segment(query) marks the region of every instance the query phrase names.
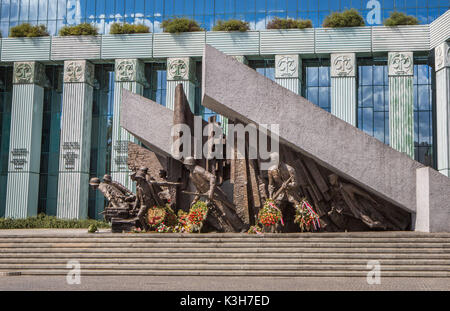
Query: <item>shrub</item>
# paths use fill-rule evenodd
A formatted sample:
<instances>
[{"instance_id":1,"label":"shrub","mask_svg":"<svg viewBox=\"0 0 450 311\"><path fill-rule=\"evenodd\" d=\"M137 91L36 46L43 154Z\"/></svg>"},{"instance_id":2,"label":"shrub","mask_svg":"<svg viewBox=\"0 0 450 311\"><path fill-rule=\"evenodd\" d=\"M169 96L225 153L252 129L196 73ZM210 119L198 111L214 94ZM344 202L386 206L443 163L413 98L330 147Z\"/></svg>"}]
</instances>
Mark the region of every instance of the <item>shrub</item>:
<instances>
[{"instance_id":1,"label":"shrub","mask_svg":"<svg viewBox=\"0 0 450 311\"><path fill-rule=\"evenodd\" d=\"M213 27L213 31L237 31L244 32L250 30L249 23L244 21L233 19L230 20L226 21L219 20L215 26Z\"/></svg>"},{"instance_id":2,"label":"shrub","mask_svg":"<svg viewBox=\"0 0 450 311\"><path fill-rule=\"evenodd\" d=\"M0 229L22 229L45 228L88 228L92 225L94 225L98 228L109 228L110 226L108 223L91 219L69 219L71 220L64 219L60 219L53 216L49 216L42 214L24 219L20 219L0 218Z\"/></svg>"},{"instance_id":3,"label":"shrub","mask_svg":"<svg viewBox=\"0 0 450 311\"><path fill-rule=\"evenodd\" d=\"M342 12L343 13L335 12L325 18L323 25L323 27L339 28L344 27L356 27L365 25L364 19L357 10L353 9Z\"/></svg>"},{"instance_id":4,"label":"shrub","mask_svg":"<svg viewBox=\"0 0 450 311\"><path fill-rule=\"evenodd\" d=\"M28 23L23 23L23 24L15 26L10 29L10 37L16 37L14 38L23 37L38 37L49 36L49 34L45 25L36 25L34 26Z\"/></svg>"},{"instance_id":5,"label":"shrub","mask_svg":"<svg viewBox=\"0 0 450 311\"><path fill-rule=\"evenodd\" d=\"M65 26L60 29L59 34L61 36L76 36L89 35L94 36L98 34L98 31L96 27L91 24L87 23L81 23L83 24L69 26Z\"/></svg>"},{"instance_id":6,"label":"shrub","mask_svg":"<svg viewBox=\"0 0 450 311\"><path fill-rule=\"evenodd\" d=\"M384 21L384 25L387 26L412 25L418 25L419 21L416 17L407 15L401 12L392 12L389 18L385 19Z\"/></svg>"},{"instance_id":7,"label":"shrub","mask_svg":"<svg viewBox=\"0 0 450 311\"><path fill-rule=\"evenodd\" d=\"M283 19L276 17L268 23L266 28L269 29L299 29L312 28L312 24L311 20L301 20L287 19Z\"/></svg>"},{"instance_id":8,"label":"shrub","mask_svg":"<svg viewBox=\"0 0 450 311\"><path fill-rule=\"evenodd\" d=\"M163 29L164 32L173 33L189 32L204 31L198 24L195 20L193 20L185 18L174 18L176 19L171 19L163 21L161 25Z\"/></svg>"},{"instance_id":9,"label":"shrub","mask_svg":"<svg viewBox=\"0 0 450 311\"><path fill-rule=\"evenodd\" d=\"M149 33L150 31L149 27L142 24L134 24L136 25L125 23L113 23L110 30L110 34L124 34L145 33Z\"/></svg>"}]
</instances>

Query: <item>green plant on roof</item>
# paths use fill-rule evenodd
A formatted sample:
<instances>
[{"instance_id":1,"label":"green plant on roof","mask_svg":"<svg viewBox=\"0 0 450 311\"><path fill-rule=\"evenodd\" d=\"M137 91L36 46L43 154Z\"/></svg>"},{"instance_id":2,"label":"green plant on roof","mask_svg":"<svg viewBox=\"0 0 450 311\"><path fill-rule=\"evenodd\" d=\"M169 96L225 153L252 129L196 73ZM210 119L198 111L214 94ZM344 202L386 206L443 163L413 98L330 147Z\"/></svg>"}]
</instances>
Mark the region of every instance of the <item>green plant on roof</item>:
<instances>
[{"instance_id":1,"label":"green plant on roof","mask_svg":"<svg viewBox=\"0 0 450 311\"><path fill-rule=\"evenodd\" d=\"M94 26L92 24L86 23L82 23L78 25L71 25L65 26L60 29L59 34L61 36L81 36L88 35L93 36L98 35L98 29Z\"/></svg>"},{"instance_id":2,"label":"green plant on roof","mask_svg":"<svg viewBox=\"0 0 450 311\"><path fill-rule=\"evenodd\" d=\"M265 28L270 29L302 29L311 28L313 27L312 22L311 20L296 20L289 18L280 18L276 17L270 21Z\"/></svg>"},{"instance_id":3,"label":"green plant on roof","mask_svg":"<svg viewBox=\"0 0 450 311\"><path fill-rule=\"evenodd\" d=\"M161 25L163 29L164 32L173 33L191 32L204 31L198 24L195 20L193 20L185 18L173 18L175 19L170 19L163 21Z\"/></svg>"},{"instance_id":4,"label":"green plant on roof","mask_svg":"<svg viewBox=\"0 0 450 311\"><path fill-rule=\"evenodd\" d=\"M149 27L143 24L138 24L118 23L113 23L111 26L110 30L110 34L128 34L145 33L149 33L150 31Z\"/></svg>"},{"instance_id":5,"label":"green plant on roof","mask_svg":"<svg viewBox=\"0 0 450 311\"><path fill-rule=\"evenodd\" d=\"M219 20L212 30L215 31L237 31L244 32L250 30L249 23L244 21L233 19L231 19L226 21Z\"/></svg>"},{"instance_id":6,"label":"green plant on roof","mask_svg":"<svg viewBox=\"0 0 450 311\"><path fill-rule=\"evenodd\" d=\"M336 28L353 27L364 26L365 24L364 19L358 11L354 9L350 9L342 12L335 12L330 15L326 17L323 23L323 27Z\"/></svg>"},{"instance_id":7,"label":"green plant on roof","mask_svg":"<svg viewBox=\"0 0 450 311\"><path fill-rule=\"evenodd\" d=\"M32 25L29 23L25 23L15 26L10 29L10 37L16 38L23 37L38 37L49 36L49 34L45 25Z\"/></svg>"},{"instance_id":8,"label":"green plant on roof","mask_svg":"<svg viewBox=\"0 0 450 311\"><path fill-rule=\"evenodd\" d=\"M384 20L384 25L389 27L403 25L417 25L419 24L419 20L415 17L413 16L407 15L401 12L391 12L390 17Z\"/></svg>"}]
</instances>

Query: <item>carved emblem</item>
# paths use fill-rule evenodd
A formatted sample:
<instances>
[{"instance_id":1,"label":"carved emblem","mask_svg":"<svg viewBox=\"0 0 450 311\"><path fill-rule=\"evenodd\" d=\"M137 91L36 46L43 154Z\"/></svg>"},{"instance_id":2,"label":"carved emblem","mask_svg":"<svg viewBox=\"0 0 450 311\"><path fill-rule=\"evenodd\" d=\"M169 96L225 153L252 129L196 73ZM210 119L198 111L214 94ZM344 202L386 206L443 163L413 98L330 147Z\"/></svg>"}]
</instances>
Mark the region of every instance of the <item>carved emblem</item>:
<instances>
[{"instance_id":1,"label":"carved emblem","mask_svg":"<svg viewBox=\"0 0 450 311\"><path fill-rule=\"evenodd\" d=\"M276 77L279 78L283 78L298 77L298 60L295 60L299 58L298 57L286 55L282 55L278 57L276 57Z\"/></svg>"},{"instance_id":2,"label":"carved emblem","mask_svg":"<svg viewBox=\"0 0 450 311\"><path fill-rule=\"evenodd\" d=\"M94 72L94 65L88 61L82 60L77 61L66 61L64 64L64 83L87 83L93 86Z\"/></svg>"},{"instance_id":3,"label":"carved emblem","mask_svg":"<svg viewBox=\"0 0 450 311\"><path fill-rule=\"evenodd\" d=\"M444 68L445 67L449 67L450 65L450 46L447 44L449 43L445 43L435 48L435 70L438 71Z\"/></svg>"},{"instance_id":4,"label":"carved emblem","mask_svg":"<svg viewBox=\"0 0 450 311\"><path fill-rule=\"evenodd\" d=\"M14 83L22 84L27 83L33 83L34 69L34 67L32 63L17 63L14 70Z\"/></svg>"},{"instance_id":5,"label":"carved emblem","mask_svg":"<svg viewBox=\"0 0 450 311\"><path fill-rule=\"evenodd\" d=\"M332 76L335 77L342 77L355 76L355 55L353 54L334 54L336 55L332 55Z\"/></svg>"},{"instance_id":6,"label":"carved emblem","mask_svg":"<svg viewBox=\"0 0 450 311\"><path fill-rule=\"evenodd\" d=\"M404 53L390 53L389 56L389 74L392 75L413 75L413 67L414 69L413 62L413 53L411 52L406 52Z\"/></svg>"},{"instance_id":7,"label":"carved emblem","mask_svg":"<svg viewBox=\"0 0 450 311\"><path fill-rule=\"evenodd\" d=\"M67 63L66 64L64 82L83 82L84 70L83 65L81 62L71 61Z\"/></svg>"},{"instance_id":8,"label":"carved emblem","mask_svg":"<svg viewBox=\"0 0 450 311\"><path fill-rule=\"evenodd\" d=\"M142 83L146 83L144 71L144 64L137 59L124 59L120 60L116 60L116 69L115 67L116 75L116 82L134 82L136 81Z\"/></svg>"},{"instance_id":9,"label":"carved emblem","mask_svg":"<svg viewBox=\"0 0 450 311\"><path fill-rule=\"evenodd\" d=\"M176 59L169 59L168 64L168 79L171 80L188 80L189 78L189 60L187 59L183 59L180 58Z\"/></svg>"}]
</instances>

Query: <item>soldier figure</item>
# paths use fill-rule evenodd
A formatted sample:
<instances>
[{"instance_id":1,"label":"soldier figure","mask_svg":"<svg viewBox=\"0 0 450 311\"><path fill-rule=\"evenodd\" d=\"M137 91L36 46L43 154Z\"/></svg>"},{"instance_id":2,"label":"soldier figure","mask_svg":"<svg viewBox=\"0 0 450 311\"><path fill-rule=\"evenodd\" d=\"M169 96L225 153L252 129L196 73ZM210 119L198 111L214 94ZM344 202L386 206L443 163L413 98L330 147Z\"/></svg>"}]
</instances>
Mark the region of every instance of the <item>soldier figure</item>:
<instances>
[{"instance_id":1,"label":"soldier figure","mask_svg":"<svg viewBox=\"0 0 450 311\"><path fill-rule=\"evenodd\" d=\"M95 177L91 178L89 183L94 190L98 190L102 192L102 193L109 202L109 206L116 208L128 208L128 204L126 202L126 198L124 194L115 187L113 185L103 182L101 182L99 178Z\"/></svg>"},{"instance_id":2,"label":"soldier figure","mask_svg":"<svg viewBox=\"0 0 450 311\"><path fill-rule=\"evenodd\" d=\"M105 174L103 178L103 182L109 185L111 185L120 191L125 195L127 203L128 202L133 202L135 199L135 194L127 188L120 183L115 181L112 181L111 175L107 174Z\"/></svg>"},{"instance_id":3,"label":"soldier figure","mask_svg":"<svg viewBox=\"0 0 450 311\"><path fill-rule=\"evenodd\" d=\"M270 155L271 162L276 164L269 168L268 173L269 184L268 187L269 194L269 198L273 199L278 202L285 200L293 204L298 204L302 200L299 196L298 187L296 176L296 172L293 167L285 163L279 162L279 154L273 151ZM278 193L276 197L274 197L274 193Z\"/></svg>"},{"instance_id":4,"label":"soldier figure","mask_svg":"<svg viewBox=\"0 0 450 311\"><path fill-rule=\"evenodd\" d=\"M145 218L149 208L156 206L160 206L161 202L156 191L151 183L147 181L147 175L148 169L142 166L134 175L133 173L132 179L136 181L136 200L133 207L133 211L137 211L139 209L137 216L139 222L142 229L148 230L149 228L148 224Z\"/></svg>"}]
</instances>

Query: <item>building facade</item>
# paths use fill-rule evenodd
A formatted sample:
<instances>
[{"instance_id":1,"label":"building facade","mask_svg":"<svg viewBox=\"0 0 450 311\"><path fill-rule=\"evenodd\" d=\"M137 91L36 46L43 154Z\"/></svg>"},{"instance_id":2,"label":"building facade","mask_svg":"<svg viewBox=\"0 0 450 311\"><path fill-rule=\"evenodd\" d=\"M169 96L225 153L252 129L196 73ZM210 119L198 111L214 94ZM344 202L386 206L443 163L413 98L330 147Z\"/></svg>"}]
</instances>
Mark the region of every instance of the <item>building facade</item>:
<instances>
[{"instance_id":1,"label":"building facade","mask_svg":"<svg viewBox=\"0 0 450 311\"><path fill-rule=\"evenodd\" d=\"M449 146L450 62L449 58L450 22L449 1L254 1L187 1L133 1L1 0L0 22L3 35L0 54L0 217L22 218L40 213L66 218L100 218L105 203L102 195L89 189L87 180L91 177L109 174L131 189L126 163L127 141L135 141L132 136L119 126L121 90L125 88L172 108L175 85L182 83L190 101L192 111L206 119L215 113L201 106L201 64L204 45L209 44L253 68L262 74L381 141L448 176L450 164ZM319 27L324 17L334 10L355 7L366 17L366 24L379 25L371 13L376 7L380 3L381 19L395 9L417 16L423 23L417 26L388 27L369 26L346 29L327 29ZM195 17L207 30L219 19L240 18L250 21L253 29L245 33L201 32L173 35L160 32L156 23L174 16ZM6 38L9 27L22 22L45 23L54 35L62 25L86 21L96 23L104 34L96 37L60 37L56 36L28 39ZM259 20L264 20L263 26L274 16L312 19L316 28L301 30L264 30ZM107 24L115 21L144 22L147 17L154 33L133 35L108 35ZM218 116L219 120L226 126L226 119Z\"/></svg>"}]
</instances>

